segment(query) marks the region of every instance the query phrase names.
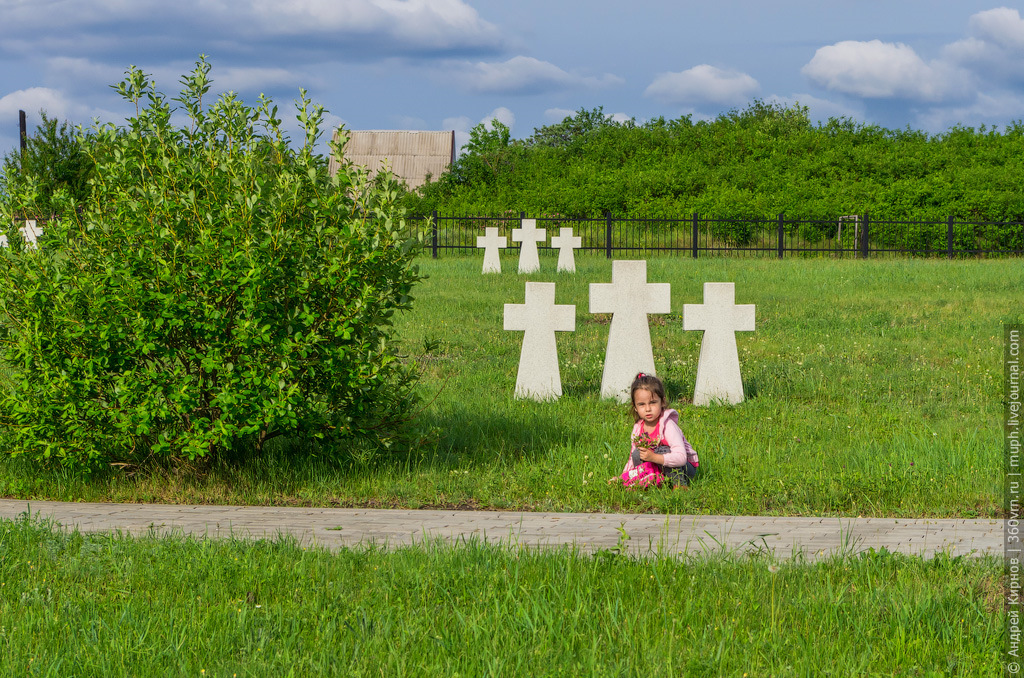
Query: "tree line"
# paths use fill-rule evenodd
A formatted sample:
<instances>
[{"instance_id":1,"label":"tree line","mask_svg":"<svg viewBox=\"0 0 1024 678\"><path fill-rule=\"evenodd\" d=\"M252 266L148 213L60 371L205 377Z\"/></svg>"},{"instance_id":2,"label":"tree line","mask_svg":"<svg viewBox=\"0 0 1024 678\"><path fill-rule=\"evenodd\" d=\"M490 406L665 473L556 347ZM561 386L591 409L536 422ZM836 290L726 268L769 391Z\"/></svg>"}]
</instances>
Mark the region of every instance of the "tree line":
<instances>
[{"instance_id":1,"label":"tree line","mask_svg":"<svg viewBox=\"0 0 1024 678\"><path fill-rule=\"evenodd\" d=\"M460 156L448 171L402 199L411 213L426 214L434 210L447 214L493 215L522 210L531 215L599 216L609 210L616 215L655 218L679 218L695 213L722 218L766 217L782 213L797 219L834 219L841 215L870 213L874 218L910 220L1024 221L1024 122L1016 121L1004 128L955 126L938 135L910 129L889 129L840 117L812 124L806 107L755 101L744 109L727 112L710 121L694 121L690 115L670 120L661 117L642 123L612 120L601 108L581 110L559 123L539 128L526 139L513 139L508 128L498 121L476 126Z\"/></svg>"}]
</instances>

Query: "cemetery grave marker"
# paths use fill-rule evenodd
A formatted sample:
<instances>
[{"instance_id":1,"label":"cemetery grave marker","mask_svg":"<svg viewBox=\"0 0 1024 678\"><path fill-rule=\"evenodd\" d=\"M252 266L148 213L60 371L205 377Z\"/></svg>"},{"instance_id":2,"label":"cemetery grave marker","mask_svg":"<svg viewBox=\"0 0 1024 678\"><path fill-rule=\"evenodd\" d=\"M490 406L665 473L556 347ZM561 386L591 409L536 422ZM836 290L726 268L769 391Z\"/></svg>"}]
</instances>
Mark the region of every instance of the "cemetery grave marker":
<instances>
[{"instance_id":1,"label":"cemetery grave marker","mask_svg":"<svg viewBox=\"0 0 1024 678\"><path fill-rule=\"evenodd\" d=\"M546 241L547 237L546 230L537 228L535 219L522 219L522 228L516 228L512 230L512 241L521 243L518 273L531 273L539 270L540 266L537 243Z\"/></svg>"},{"instance_id":2,"label":"cemetery grave marker","mask_svg":"<svg viewBox=\"0 0 1024 678\"><path fill-rule=\"evenodd\" d=\"M557 399L562 393L559 365L555 335L555 331L575 331L575 305L555 305L555 283L527 282L525 286L525 304L504 304L504 329L508 331L525 331L520 357L514 397L541 400Z\"/></svg>"},{"instance_id":3,"label":"cemetery grave marker","mask_svg":"<svg viewBox=\"0 0 1024 678\"><path fill-rule=\"evenodd\" d=\"M612 283L590 283L590 313L612 313L600 395L604 398L615 398L621 402L628 402L630 384L639 372L656 375L647 314L652 313L670 313L670 283L647 283L647 261L618 260L613 262Z\"/></svg>"},{"instance_id":4,"label":"cemetery grave marker","mask_svg":"<svg viewBox=\"0 0 1024 678\"><path fill-rule=\"evenodd\" d=\"M744 401L735 331L755 331L755 305L735 305L735 283L704 283L704 304L684 304L683 330L703 331L693 402L697 406L706 405L718 399L733 404Z\"/></svg>"},{"instance_id":5,"label":"cemetery grave marker","mask_svg":"<svg viewBox=\"0 0 1024 678\"><path fill-rule=\"evenodd\" d=\"M507 247L507 237L498 237L499 229L496 227L487 227L485 230L485 236L477 236L477 248L484 248L484 257L482 273L501 273L501 268L499 253L499 249Z\"/></svg>"},{"instance_id":6,"label":"cemetery grave marker","mask_svg":"<svg viewBox=\"0 0 1024 678\"><path fill-rule=\"evenodd\" d=\"M551 238L551 245L559 249L559 254L556 271L560 271L575 272L574 249L582 247L582 238L578 236L574 237L572 227L564 227L560 229L560 234Z\"/></svg>"}]
</instances>

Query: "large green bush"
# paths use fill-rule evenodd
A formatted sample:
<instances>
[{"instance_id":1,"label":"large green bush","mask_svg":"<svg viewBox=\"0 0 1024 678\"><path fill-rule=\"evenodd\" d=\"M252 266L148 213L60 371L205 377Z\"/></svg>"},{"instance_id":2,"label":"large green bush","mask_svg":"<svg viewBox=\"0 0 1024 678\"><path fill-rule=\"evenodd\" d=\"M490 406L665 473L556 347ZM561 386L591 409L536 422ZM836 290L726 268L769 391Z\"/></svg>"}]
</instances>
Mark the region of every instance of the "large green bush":
<instances>
[{"instance_id":1,"label":"large green bush","mask_svg":"<svg viewBox=\"0 0 1024 678\"><path fill-rule=\"evenodd\" d=\"M229 93L207 104L210 67L203 57L186 78L175 109L140 70L132 67L116 90L137 108L125 127L99 126L81 140L95 167L87 201L79 210L64 190L52 199L58 218L48 223L38 248L26 248L11 225L11 248L0 254L0 345L11 379L0 399L7 451L74 464L165 456L208 457L230 449L260 449L267 438L293 433L333 442L368 436L388 442L411 399L412 373L396 359L391 346L391 316L411 304L410 290L420 277L412 263L418 243L404 239L392 182L371 182L363 171L347 165L331 178L325 157L315 152L323 109L302 96L296 107L305 138L300 148L291 147L271 102L263 97L252 108ZM33 211L39 192L15 190L0 198L0 216L10 225L13 216Z\"/></svg>"}]
</instances>

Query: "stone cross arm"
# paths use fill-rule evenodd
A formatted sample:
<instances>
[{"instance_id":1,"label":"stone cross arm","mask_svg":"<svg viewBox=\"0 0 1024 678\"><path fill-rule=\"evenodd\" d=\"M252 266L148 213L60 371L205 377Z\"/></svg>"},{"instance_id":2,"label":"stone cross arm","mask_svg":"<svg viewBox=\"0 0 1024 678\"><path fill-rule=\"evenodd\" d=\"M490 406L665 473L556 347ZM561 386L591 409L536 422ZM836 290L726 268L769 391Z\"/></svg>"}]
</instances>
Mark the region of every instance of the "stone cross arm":
<instances>
[{"instance_id":1,"label":"stone cross arm","mask_svg":"<svg viewBox=\"0 0 1024 678\"><path fill-rule=\"evenodd\" d=\"M639 314L658 313L669 313L671 304L671 285L667 283L647 283L646 261L642 260L634 261L618 260L613 262L612 283L591 283L590 288L589 309L591 313L635 313Z\"/></svg>"},{"instance_id":2,"label":"stone cross arm","mask_svg":"<svg viewBox=\"0 0 1024 678\"><path fill-rule=\"evenodd\" d=\"M688 331L692 330L713 332L726 331L755 331L755 305L735 305L735 283L704 283L704 304L684 304L683 329Z\"/></svg>"},{"instance_id":3,"label":"stone cross arm","mask_svg":"<svg viewBox=\"0 0 1024 678\"><path fill-rule=\"evenodd\" d=\"M504 304L504 330L534 332L575 331L575 305L558 305L554 304L555 292L555 283L526 282L525 304Z\"/></svg>"}]
</instances>

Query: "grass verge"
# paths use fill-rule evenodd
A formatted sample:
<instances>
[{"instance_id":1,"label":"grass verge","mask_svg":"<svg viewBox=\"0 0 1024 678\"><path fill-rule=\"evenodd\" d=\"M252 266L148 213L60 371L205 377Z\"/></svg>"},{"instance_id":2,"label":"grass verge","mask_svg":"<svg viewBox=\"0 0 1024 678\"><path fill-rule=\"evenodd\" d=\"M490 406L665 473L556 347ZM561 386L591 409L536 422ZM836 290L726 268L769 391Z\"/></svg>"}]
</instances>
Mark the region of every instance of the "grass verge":
<instances>
[{"instance_id":1,"label":"grass verge","mask_svg":"<svg viewBox=\"0 0 1024 678\"><path fill-rule=\"evenodd\" d=\"M609 551L588 556L575 550L539 551L506 548L475 542L453 547L430 544L391 551L369 547L330 552L301 546L292 540L254 541L84 535L26 518L0 522L0 668L2 675L202 676L325 675L620 676L741 675L997 675L1002 644L1002 561L941 556L928 560L881 551L813 563L779 562L763 557L626 558Z\"/></svg>"}]
</instances>

